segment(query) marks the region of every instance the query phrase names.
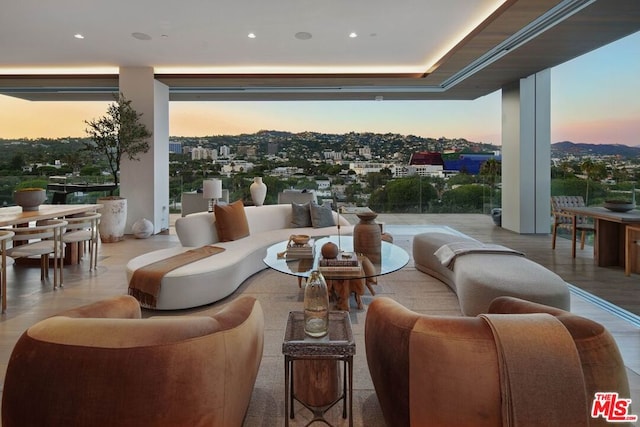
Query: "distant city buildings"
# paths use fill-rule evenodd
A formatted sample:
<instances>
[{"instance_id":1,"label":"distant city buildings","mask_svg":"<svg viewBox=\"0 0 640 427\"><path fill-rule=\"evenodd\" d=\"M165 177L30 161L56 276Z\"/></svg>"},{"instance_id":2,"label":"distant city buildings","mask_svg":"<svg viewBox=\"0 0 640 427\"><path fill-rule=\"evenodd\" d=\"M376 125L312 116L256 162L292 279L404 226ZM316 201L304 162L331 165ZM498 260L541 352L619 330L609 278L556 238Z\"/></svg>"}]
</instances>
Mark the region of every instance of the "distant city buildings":
<instances>
[{"instance_id":1,"label":"distant city buildings","mask_svg":"<svg viewBox=\"0 0 640 427\"><path fill-rule=\"evenodd\" d=\"M338 160L342 160L343 154L342 152L332 151L326 151L324 152L323 153L323 158L326 160L332 160L336 161Z\"/></svg>"},{"instance_id":2,"label":"distant city buildings","mask_svg":"<svg viewBox=\"0 0 640 427\"><path fill-rule=\"evenodd\" d=\"M444 166L444 161L441 152L413 152L410 158L409 165L429 165Z\"/></svg>"},{"instance_id":3,"label":"distant city buildings","mask_svg":"<svg viewBox=\"0 0 640 427\"><path fill-rule=\"evenodd\" d=\"M191 154L191 160L205 160L210 159L215 161L217 158L217 153L215 149L210 149L199 146L192 149Z\"/></svg>"},{"instance_id":4,"label":"distant city buildings","mask_svg":"<svg viewBox=\"0 0 640 427\"><path fill-rule=\"evenodd\" d=\"M394 165L391 169L393 178L398 178L417 175L423 177L445 177L446 175L444 169L442 165Z\"/></svg>"},{"instance_id":5,"label":"distant city buildings","mask_svg":"<svg viewBox=\"0 0 640 427\"><path fill-rule=\"evenodd\" d=\"M277 167L269 171L271 175L283 178L288 178L297 174L303 174L304 172L305 171L301 168L295 167Z\"/></svg>"},{"instance_id":6,"label":"distant city buildings","mask_svg":"<svg viewBox=\"0 0 640 427\"><path fill-rule=\"evenodd\" d=\"M321 191L330 190L331 186L331 181L328 179L318 179L315 181L318 187L318 190Z\"/></svg>"},{"instance_id":7,"label":"distant city buildings","mask_svg":"<svg viewBox=\"0 0 640 427\"><path fill-rule=\"evenodd\" d=\"M502 161L499 146L470 142L462 139L430 138L393 134L351 133L342 135L305 132L296 134L276 131L262 131L257 133L233 136L225 135L206 137L172 137L169 146L170 153L183 153L191 159L210 163L210 167L202 166L203 171L229 176L253 171L255 163L264 176L268 175L284 180L292 179L316 180L318 199L335 199L345 196L345 187L352 184L367 185L366 175L372 173L389 172L391 177L398 178L414 176L446 178L459 173L478 174L483 163L491 159ZM595 162L606 162L610 171L604 182L611 183L622 179L631 180L640 168L640 147L587 145L564 142L552 145L551 162L557 168L568 169L579 177L581 172L579 162L589 159ZM14 158L21 153L17 146L27 144L47 148L51 141L8 140L3 142L3 157ZM26 174L37 168L65 166L58 162L53 165L38 163L34 159L21 166ZM80 144L83 139L64 139L65 144ZM195 168L200 166L189 165L185 160L183 167ZM55 141L57 151L61 142ZM352 200L355 196L350 192L349 196Z\"/></svg>"},{"instance_id":8,"label":"distant city buildings","mask_svg":"<svg viewBox=\"0 0 640 427\"><path fill-rule=\"evenodd\" d=\"M407 173L411 175L411 171L422 176L427 176L440 169L444 175L452 173L464 172L474 175L478 174L483 163L490 159L501 161L501 156L499 151L487 153L474 153L452 152L443 153L437 152L414 152L411 156ZM416 168L410 169L412 167Z\"/></svg>"},{"instance_id":9,"label":"distant city buildings","mask_svg":"<svg viewBox=\"0 0 640 427\"><path fill-rule=\"evenodd\" d=\"M170 140L169 145L169 153L183 154L182 153L182 143L180 142L171 142Z\"/></svg>"},{"instance_id":10,"label":"distant city buildings","mask_svg":"<svg viewBox=\"0 0 640 427\"><path fill-rule=\"evenodd\" d=\"M254 157L254 159L257 155L257 150L255 146L241 145L239 145L236 150L237 155L239 156Z\"/></svg>"},{"instance_id":11,"label":"distant city buildings","mask_svg":"<svg viewBox=\"0 0 640 427\"><path fill-rule=\"evenodd\" d=\"M361 162L351 162L349 165L349 169L354 171L357 176L363 176L369 173L375 172L379 172L383 169L387 168L390 169L396 165L389 163L383 163Z\"/></svg>"},{"instance_id":12,"label":"distant city buildings","mask_svg":"<svg viewBox=\"0 0 640 427\"><path fill-rule=\"evenodd\" d=\"M242 160L235 160L230 162L223 164L221 169L221 173L227 175L227 176L233 173L249 172L254 168L255 164Z\"/></svg>"},{"instance_id":13,"label":"distant city buildings","mask_svg":"<svg viewBox=\"0 0 640 427\"><path fill-rule=\"evenodd\" d=\"M274 142L269 142L267 145L267 154L270 155L275 155L278 153L279 149L279 144Z\"/></svg>"},{"instance_id":14,"label":"distant city buildings","mask_svg":"<svg viewBox=\"0 0 640 427\"><path fill-rule=\"evenodd\" d=\"M372 155L370 147L362 147L358 149L358 154L359 156L368 160L372 159Z\"/></svg>"},{"instance_id":15,"label":"distant city buildings","mask_svg":"<svg viewBox=\"0 0 640 427\"><path fill-rule=\"evenodd\" d=\"M451 171L464 172L473 175L479 174L482 164L491 159L501 161L501 156L494 153L455 153L457 154L445 155L444 158L444 165L445 171Z\"/></svg>"}]
</instances>

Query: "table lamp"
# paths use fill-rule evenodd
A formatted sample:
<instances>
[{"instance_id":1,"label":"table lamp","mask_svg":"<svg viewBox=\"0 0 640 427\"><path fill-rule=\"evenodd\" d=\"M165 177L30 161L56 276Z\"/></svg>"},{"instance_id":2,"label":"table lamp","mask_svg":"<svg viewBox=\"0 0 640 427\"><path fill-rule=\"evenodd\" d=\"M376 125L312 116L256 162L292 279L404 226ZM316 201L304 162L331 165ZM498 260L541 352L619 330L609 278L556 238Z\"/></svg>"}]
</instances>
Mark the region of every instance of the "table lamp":
<instances>
[{"instance_id":1,"label":"table lamp","mask_svg":"<svg viewBox=\"0 0 640 427\"><path fill-rule=\"evenodd\" d=\"M209 208L209 212L213 212L213 207L218 201L222 196L222 180L213 178L213 179L203 180L203 198L210 200Z\"/></svg>"}]
</instances>

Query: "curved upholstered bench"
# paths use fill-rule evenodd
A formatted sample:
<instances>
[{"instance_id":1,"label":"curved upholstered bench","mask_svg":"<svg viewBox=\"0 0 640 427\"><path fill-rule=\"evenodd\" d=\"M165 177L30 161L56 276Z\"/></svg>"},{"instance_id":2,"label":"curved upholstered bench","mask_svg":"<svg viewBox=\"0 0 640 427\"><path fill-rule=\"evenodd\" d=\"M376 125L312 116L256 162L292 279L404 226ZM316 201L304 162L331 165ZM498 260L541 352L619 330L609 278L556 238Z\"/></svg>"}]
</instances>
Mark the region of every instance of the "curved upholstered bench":
<instances>
[{"instance_id":1,"label":"curved upholstered bench","mask_svg":"<svg viewBox=\"0 0 640 427\"><path fill-rule=\"evenodd\" d=\"M135 271L140 268L185 252L190 249L212 244L225 250L208 258L202 259L177 268L165 274L162 279L160 291L154 309L163 310L184 309L208 304L222 299L233 293L248 277L266 268L263 260L266 248L273 244L288 239L291 234L306 234L312 236L324 236L338 234L337 226L317 228L310 227L292 228L292 205L279 205L249 206L244 208L250 232L249 236L232 241L220 242L215 225L215 214L206 212L193 214L176 220L176 232L181 242L180 246L151 252L134 258L129 261L126 268L127 280L130 281ZM340 224L340 233L346 235L352 234L353 226L343 217L333 211L334 221ZM150 308L147 304L141 302L142 306Z\"/></svg>"},{"instance_id":2,"label":"curved upholstered bench","mask_svg":"<svg viewBox=\"0 0 640 427\"><path fill-rule=\"evenodd\" d=\"M510 296L566 310L570 307L569 289L566 283L560 276L540 265L522 256L493 253L471 253L460 256L456 259L452 270L443 264L434 253L444 245L462 242L477 242L476 240L462 234L442 232L430 232L416 235L413 241L413 255L416 268L446 283L456 293L463 315L472 316L487 312L491 301L500 296Z\"/></svg>"}]
</instances>

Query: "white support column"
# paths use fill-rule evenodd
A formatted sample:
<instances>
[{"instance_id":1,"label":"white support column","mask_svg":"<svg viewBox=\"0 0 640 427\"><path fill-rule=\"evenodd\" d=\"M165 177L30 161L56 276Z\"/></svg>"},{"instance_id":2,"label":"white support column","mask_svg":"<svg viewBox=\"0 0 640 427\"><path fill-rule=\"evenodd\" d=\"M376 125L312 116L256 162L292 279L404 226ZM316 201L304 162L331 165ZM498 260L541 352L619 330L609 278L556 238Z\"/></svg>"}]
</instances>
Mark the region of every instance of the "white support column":
<instances>
[{"instance_id":1,"label":"white support column","mask_svg":"<svg viewBox=\"0 0 640 427\"><path fill-rule=\"evenodd\" d=\"M502 88L502 227L522 234L549 234L550 228L550 70L545 70Z\"/></svg>"},{"instance_id":2,"label":"white support column","mask_svg":"<svg viewBox=\"0 0 640 427\"><path fill-rule=\"evenodd\" d=\"M140 155L140 161L133 161L123 158L121 163L120 188L120 194L127 198L128 209L126 233L131 233L131 225L139 219L146 218L154 224L154 234L169 229L169 91L167 86L155 80L153 68L149 67L122 67L119 74L119 84L120 90L126 98L132 101L132 105L137 112L142 114L141 120L152 133L149 143L151 147L149 151Z\"/></svg>"}]
</instances>

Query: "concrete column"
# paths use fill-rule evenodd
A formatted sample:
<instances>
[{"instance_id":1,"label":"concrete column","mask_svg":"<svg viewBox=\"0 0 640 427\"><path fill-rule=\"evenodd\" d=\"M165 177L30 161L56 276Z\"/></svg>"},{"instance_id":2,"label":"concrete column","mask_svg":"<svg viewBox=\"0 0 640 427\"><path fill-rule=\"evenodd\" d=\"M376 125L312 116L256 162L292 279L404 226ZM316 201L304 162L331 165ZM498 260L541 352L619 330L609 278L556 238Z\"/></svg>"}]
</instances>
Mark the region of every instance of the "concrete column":
<instances>
[{"instance_id":1,"label":"concrete column","mask_svg":"<svg viewBox=\"0 0 640 427\"><path fill-rule=\"evenodd\" d=\"M549 234L550 228L550 69L538 73L502 88L502 227L522 234Z\"/></svg>"},{"instance_id":2,"label":"concrete column","mask_svg":"<svg viewBox=\"0 0 640 427\"><path fill-rule=\"evenodd\" d=\"M126 233L131 233L131 225L140 218L146 218L154 224L154 234L169 229L169 90L167 86L155 80L153 68L149 67L121 67L119 74L119 88L126 98L132 101L132 105L137 112L142 114L141 120L152 133L149 142L150 150L140 155L140 161L133 161L123 158L121 164L120 187L120 194L127 198L128 210Z\"/></svg>"}]
</instances>

